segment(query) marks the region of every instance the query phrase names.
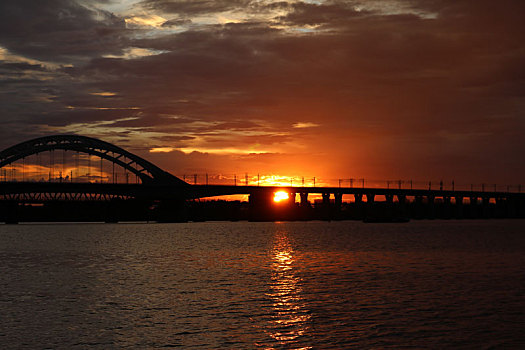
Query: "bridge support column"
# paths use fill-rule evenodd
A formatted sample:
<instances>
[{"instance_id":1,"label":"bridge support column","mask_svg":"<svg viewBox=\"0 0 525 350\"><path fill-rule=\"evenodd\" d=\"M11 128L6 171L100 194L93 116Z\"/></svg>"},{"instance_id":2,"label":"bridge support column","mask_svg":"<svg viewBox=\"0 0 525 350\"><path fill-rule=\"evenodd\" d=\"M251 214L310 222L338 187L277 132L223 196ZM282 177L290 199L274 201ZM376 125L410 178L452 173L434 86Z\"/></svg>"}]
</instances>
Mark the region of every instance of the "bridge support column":
<instances>
[{"instance_id":1,"label":"bridge support column","mask_svg":"<svg viewBox=\"0 0 525 350\"><path fill-rule=\"evenodd\" d=\"M113 199L106 203L106 210L105 215L106 215L105 219L105 223L117 223L119 220L119 214L120 208L122 205L118 199Z\"/></svg>"},{"instance_id":2,"label":"bridge support column","mask_svg":"<svg viewBox=\"0 0 525 350\"><path fill-rule=\"evenodd\" d=\"M469 208L470 215L468 215L472 218L477 218L478 216L478 197L471 196L469 199L470 203Z\"/></svg>"},{"instance_id":3,"label":"bridge support column","mask_svg":"<svg viewBox=\"0 0 525 350\"><path fill-rule=\"evenodd\" d=\"M489 218L491 217L490 208L490 197L482 197L482 214L483 218Z\"/></svg>"},{"instance_id":4,"label":"bridge support column","mask_svg":"<svg viewBox=\"0 0 525 350\"><path fill-rule=\"evenodd\" d=\"M455 199L455 218L458 219L462 219L463 217L463 199L465 199L461 196L456 196Z\"/></svg>"},{"instance_id":5,"label":"bridge support column","mask_svg":"<svg viewBox=\"0 0 525 350\"><path fill-rule=\"evenodd\" d=\"M323 193L322 196L322 201L324 206L329 206L330 204L330 193Z\"/></svg>"},{"instance_id":6,"label":"bridge support column","mask_svg":"<svg viewBox=\"0 0 525 350\"><path fill-rule=\"evenodd\" d=\"M427 195L427 218L432 219L436 218L435 217L435 197L432 195Z\"/></svg>"},{"instance_id":7,"label":"bridge support column","mask_svg":"<svg viewBox=\"0 0 525 350\"><path fill-rule=\"evenodd\" d=\"M264 191L262 190L258 192L255 192L249 195L249 221L270 221L274 220L274 216L272 210L273 199L274 193L271 191Z\"/></svg>"},{"instance_id":8,"label":"bridge support column","mask_svg":"<svg viewBox=\"0 0 525 350\"><path fill-rule=\"evenodd\" d=\"M499 218L505 218L507 217L506 206L506 202L504 198L498 197L496 198L495 199L495 216Z\"/></svg>"},{"instance_id":9,"label":"bridge support column","mask_svg":"<svg viewBox=\"0 0 525 350\"><path fill-rule=\"evenodd\" d=\"M363 219L363 220L367 220L371 218L373 216L375 216L375 212L377 207L375 201L375 194L371 193L367 193L365 194L366 198L366 205L363 205L362 215Z\"/></svg>"},{"instance_id":10,"label":"bridge support column","mask_svg":"<svg viewBox=\"0 0 525 350\"><path fill-rule=\"evenodd\" d=\"M14 201L6 201L5 203L4 201L2 208L1 207L3 214L3 221L7 224L18 224L19 222L19 213L18 202Z\"/></svg>"},{"instance_id":11,"label":"bridge support column","mask_svg":"<svg viewBox=\"0 0 525 350\"><path fill-rule=\"evenodd\" d=\"M308 206L309 202L308 201L308 193L306 192L301 192L300 195L300 205L303 206Z\"/></svg>"},{"instance_id":12,"label":"bridge support column","mask_svg":"<svg viewBox=\"0 0 525 350\"><path fill-rule=\"evenodd\" d=\"M397 199L397 205L398 206L394 205L395 211L396 216L400 219L406 219L410 218L410 216L407 209L406 200L406 195L402 194L398 194L396 195Z\"/></svg>"},{"instance_id":13,"label":"bridge support column","mask_svg":"<svg viewBox=\"0 0 525 350\"><path fill-rule=\"evenodd\" d=\"M443 204L442 208L441 217L439 218L450 219L451 217L451 197L445 196L443 196Z\"/></svg>"},{"instance_id":14,"label":"bridge support column","mask_svg":"<svg viewBox=\"0 0 525 350\"><path fill-rule=\"evenodd\" d=\"M417 219L423 219L424 217L424 210L423 197L419 195L420 196L415 196L414 210L414 214Z\"/></svg>"},{"instance_id":15,"label":"bridge support column","mask_svg":"<svg viewBox=\"0 0 525 350\"><path fill-rule=\"evenodd\" d=\"M330 193L322 193L322 205L320 209L321 219L326 220L331 220L332 216L332 207L330 201Z\"/></svg>"},{"instance_id":16,"label":"bridge support column","mask_svg":"<svg viewBox=\"0 0 525 350\"><path fill-rule=\"evenodd\" d=\"M342 204L342 200L343 194L341 193L334 193L334 201L336 210L341 210Z\"/></svg>"},{"instance_id":17,"label":"bridge support column","mask_svg":"<svg viewBox=\"0 0 525 350\"><path fill-rule=\"evenodd\" d=\"M293 206L295 203L296 197L296 193L292 192L289 193L289 197L288 199L289 205Z\"/></svg>"},{"instance_id":18,"label":"bridge support column","mask_svg":"<svg viewBox=\"0 0 525 350\"><path fill-rule=\"evenodd\" d=\"M352 211L351 215L352 219L363 219L364 217L364 213L365 209L363 203L363 194L361 193L355 193L353 194L354 198L354 202L356 202L351 206L353 210Z\"/></svg>"},{"instance_id":19,"label":"bridge support column","mask_svg":"<svg viewBox=\"0 0 525 350\"><path fill-rule=\"evenodd\" d=\"M524 200L521 198L516 198L516 207L517 217L520 218L525 218L525 200Z\"/></svg>"},{"instance_id":20,"label":"bridge support column","mask_svg":"<svg viewBox=\"0 0 525 350\"><path fill-rule=\"evenodd\" d=\"M334 193L334 219L336 219L340 220L342 217L342 204L343 194L341 193Z\"/></svg>"}]
</instances>

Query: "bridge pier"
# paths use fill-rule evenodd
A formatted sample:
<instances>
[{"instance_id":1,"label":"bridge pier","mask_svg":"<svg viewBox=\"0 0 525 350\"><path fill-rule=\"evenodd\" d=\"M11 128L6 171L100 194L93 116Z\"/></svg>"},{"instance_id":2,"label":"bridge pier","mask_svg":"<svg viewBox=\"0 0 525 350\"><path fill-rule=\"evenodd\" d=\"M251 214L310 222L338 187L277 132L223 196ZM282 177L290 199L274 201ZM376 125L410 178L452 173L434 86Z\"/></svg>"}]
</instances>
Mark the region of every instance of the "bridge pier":
<instances>
[{"instance_id":1,"label":"bridge pier","mask_svg":"<svg viewBox=\"0 0 525 350\"><path fill-rule=\"evenodd\" d=\"M444 219L449 219L452 217L451 210L451 197L447 196L443 196L443 203L441 213L442 214L438 217Z\"/></svg>"},{"instance_id":2,"label":"bridge pier","mask_svg":"<svg viewBox=\"0 0 525 350\"><path fill-rule=\"evenodd\" d=\"M463 217L463 202L464 198L461 196L456 196L455 199L455 218L458 219L462 219Z\"/></svg>"},{"instance_id":3,"label":"bridge pier","mask_svg":"<svg viewBox=\"0 0 525 350\"><path fill-rule=\"evenodd\" d=\"M424 215L423 204L423 197L419 195L416 195L414 199L414 202L412 206L413 210L413 214L414 218L419 219L423 219Z\"/></svg>"},{"instance_id":4,"label":"bridge pier","mask_svg":"<svg viewBox=\"0 0 525 350\"><path fill-rule=\"evenodd\" d=\"M303 220L307 220L312 216L310 215L311 209L310 204L308 200L308 196L310 194L307 192L299 192L300 200L298 212L298 219Z\"/></svg>"},{"instance_id":5,"label":"bridge pier","mask_svg":"<svg viewBox=\"0 0 525 350\"><path fill-rule=\"evenodd\" d=\"M342 202L343 194L341 193L334 193L334 200L335 208L338 210L340 210L342 206Z\"/></svg>"},{"instance_id":6,"label":"bridge pier","mask_svg":"<svg viewBox=\"0 0 525 350\"><path fill-rule=\"evenodd\" d=\"M308 193L306 192L301 192L300 195L300 205L303 206L307 206L309 205L308 198Z\"/></svg>"},{"instance_id":7,"label":"bridge pier","mask_svg":"<svg viewBox=\"0 0 525 350\"><path fill-rule=\"evenodd\" d=\"M2 204L1 210L3 214L3 218L1 219L7 224L18 224L20 219L19 216L19 206L18 202L14 201L7 201Z\"/></svg>"},{"instance_id":8,"label":"bridge pier","mask_svg":"<svg viewBox=\"0 0 525 350\"><path fill-rule=\"evenodd\" d=\"M515 217L524 218L525 218L525 201L522 196L521 198L516 198L515 203L516 201L516 206L517 216Z\"/></svg>"},{"instance_id":9,"label":"bridge pier","mask_svg":"<svg viewBox=\"0 0 525 350\"><path fill-rule=\"evenodd\" d=\"M334 193L334 211L333 215L334 219L338 220L342 219L342 210L343 198L343 194L341 193Z\"/></svg>"},{"instance_id":10,"label":"bridge pier","mask_svg":"<svg viewBox=\"0 0 525 350\"><path fill-rule=\"evenodd\" d=\"M289 205L295 205L296 195L296 193L294 192L290 192L289 195L288 201Z\"/></svg>"},{"instance_id":11,"label":"bridge pier","mask_svg":"<svg viewBox=\"0 0 525 350\"><path fill-rule=\"evenodd\" d=\"M491 217L490 198L485 196L483 197L482 198L482 217L485 218L489 218Z\"/></svg>"},{"instance_id":12,"label":"bridge pier","mask_svg":"<svg viewBox=\"0 0 525 350\"><path fill-rule=\"evenodd\" d=\"M366 205L362 205L362 216L363 220L375 220L377 206L375 200L375 194L371 193L367 193L365 194L366 198Z\"/></svg>"},{"instance_id":13,"label":"bridge pier","mask_svg":"<svg viewBox=\"0 0 525 350\"><path fill-rule=\"evenodd\" d=\"M249 221L271 221L272 219L270 211L270 206L273 199L273 192L267 191L260 191L249 194Z\"/></svg>"},{"instance_id":14,"label":"bridge pier","mask_svg":"<svg viewBox=\"0 0 525 350\"><path fill-rule=\"evenodd\" d=\"M397 199L397 203L396 214L398 218L402 219L406 219L410 218L409 212L408 211L406 201L407 203L406 196L407 195L402 194L398 194L396 195Z\"/></svg>"},{"instance_id":15,"label":"bridge pier","mask_svg":"<svg viewBox=\"0 0 525 350\"><path fill-rule=\"evenodd\" d=\"M355 193L353 194L354 198L354 204L350 207L353 207L353 211L351 214L351 218L354 219L364 219L364 215L363 194L359 193Z\"/></svg>"},{"instance_id":16,"label":"bridge pier","mask_svg":"<svg viewBox=\"0 0 525 350\"><path fill-rule=\"evenodd\" d=\"M496 197L495 200L495 211L494 216L498 218L504 218L508 217L507 212L507 207L505 198L500 197Z\"/></svg>"},{"instance_id":17,"label":"bridge pier","mask_svg":"<svg viewBox=\"0 0 525 350\"><path fill-rule=\"evenodd\" d=\"M435 196L431 195L427 195L427 206L426 215L428 219L434 219L435 217Z\"/></svg>"},{"instance_id":18,"label":"bridge pier","mask_svg":"<svg viewBox=\"0 0 525 350\"><path fill-rule=\"evenodd\" d=\"M328 207L330 204L330 193L322 193L322 202L325 207Z\"/></svg>"},{"instance_id":19,"label":"bridge pier","mask_svg":"<svg viewBox=\"0 0 525 350\"><path fill-rule=\"evenodd\" d=\"M120 215L120 213L121 201L117 199L111 199L110 201L106 203L106 209L105 213L106 217L105 219L105 223L118 223Z\"/></svg>"},{"instance_id":20,"label":"bridge pier","mask_svg":"<svg viewBox=\"0 0 525 350\"><path fill-rule=\"evenodd\" d=\"M469 206L469 217L472 218L477 218L478 216L478 197L474 196L472 196L468 198L470 203Z\"/></svg>"},{"instance_id":21,"label":"bridge pier","mask_svg":"<svg viewBox=\"0 0 525 350\"><path fill-rule=\"evenodd\" d=\"M321 219L325 220L329 220L332 218L331 209L330 197L330 193L322 193L322 198L321 215Z\"/></svg>"}]
</instances>

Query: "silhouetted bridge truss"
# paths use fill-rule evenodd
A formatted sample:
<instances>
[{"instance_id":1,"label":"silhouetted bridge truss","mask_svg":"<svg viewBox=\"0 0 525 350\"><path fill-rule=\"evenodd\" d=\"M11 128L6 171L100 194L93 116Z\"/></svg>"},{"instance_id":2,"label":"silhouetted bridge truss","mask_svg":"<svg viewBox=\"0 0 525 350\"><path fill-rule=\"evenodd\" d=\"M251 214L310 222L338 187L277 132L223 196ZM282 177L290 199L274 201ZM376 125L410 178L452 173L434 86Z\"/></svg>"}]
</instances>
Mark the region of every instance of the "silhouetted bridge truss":
<instances>
[{"instance_id":1,"label":"silhouetted bridge truss","mask_svg":"<svg viewBox=\"0 0 525 350\"><path fill-rule=\"evenodd\" d=\"M325 218L334 218L343 209L352 208L361 217L373 212L383 216L406 216L406 207L412 207L412 216L421 211L420 217L429 217L436 206L455 212L451 217L461 217L467 203L484 217L488 211L502 213L499 217L523 217L525 196L521 193L501 192L413 189L338 187L286 187L264 186L196 185L191 185L140 157L112 144L93 138L74 135L55 135L33 139L8 148L0 152L0 202L3 206L4 221L17 222L16 218L10 219L18 205L50 203L107 202L118 206L127 201L140 201L147 204L156 203L163 208L167 217L176 212L180 212L186 201L200 198L230 195L249 195L250 218L273 218L275 214L270 204L276 191L286 191L290 196L287 206L297 212L302 210L303 219L308 217L311 206L308 196L313 193L323 198L315 205L324 210ZM353 197L352 204L343 203L344 194ZM61 158L54 151L61 151ZM378 202L379 196L385 199ZM300 200L296 203L297 194Z\"/></svg>"}]
</instances>

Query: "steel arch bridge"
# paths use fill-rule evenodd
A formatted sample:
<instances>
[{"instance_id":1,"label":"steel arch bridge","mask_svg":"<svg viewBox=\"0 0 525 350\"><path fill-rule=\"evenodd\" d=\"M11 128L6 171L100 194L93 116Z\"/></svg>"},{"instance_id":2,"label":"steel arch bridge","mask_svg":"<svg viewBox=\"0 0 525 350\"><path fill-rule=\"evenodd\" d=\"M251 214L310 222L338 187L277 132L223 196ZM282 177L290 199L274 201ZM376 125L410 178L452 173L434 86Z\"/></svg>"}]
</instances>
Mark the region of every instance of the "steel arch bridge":
<instances>
[{"instance_id":1,"label":"steel arch bridge","mask_svg":"<svg viewBox=\"0 0 525 350\"><path fill-rule=\"evenodd\" d=\"M136 155L110 143L89 137L76 135L54 135L37 138L23 142L8 148L0 152L0 169L26 157L47 151L60 150L69 150L96 156L118 165L134 174L141 179L143 184L154 185L188 186L188 184L180 179L165 171L148 161Z\"/></svg>"}]
</instances>

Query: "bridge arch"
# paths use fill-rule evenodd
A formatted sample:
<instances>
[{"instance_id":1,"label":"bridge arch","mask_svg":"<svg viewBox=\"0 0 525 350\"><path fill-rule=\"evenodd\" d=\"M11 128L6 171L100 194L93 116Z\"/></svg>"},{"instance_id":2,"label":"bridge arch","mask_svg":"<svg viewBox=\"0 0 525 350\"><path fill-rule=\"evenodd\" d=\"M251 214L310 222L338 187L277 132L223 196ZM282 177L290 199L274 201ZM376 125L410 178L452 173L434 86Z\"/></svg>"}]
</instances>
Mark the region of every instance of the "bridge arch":
<instances>
[{"instance_id":1,"label":"bridge arch","mask_svg":"<svg viewBox=\"0 0 525 350\"><path fill-rule=\"evenodd\" d=\"M109 161L126 169L139 177L144 184L164 184L184 186L189 185L185 182L160 168L148 161L136 155L110 143L97 139L89 137L76 135L53 135L33 139L18 144L8 148L0 152L0 169L26 157L47 151L58 150L69 150L96 156Z\"/></svg>"}]
</instances>

